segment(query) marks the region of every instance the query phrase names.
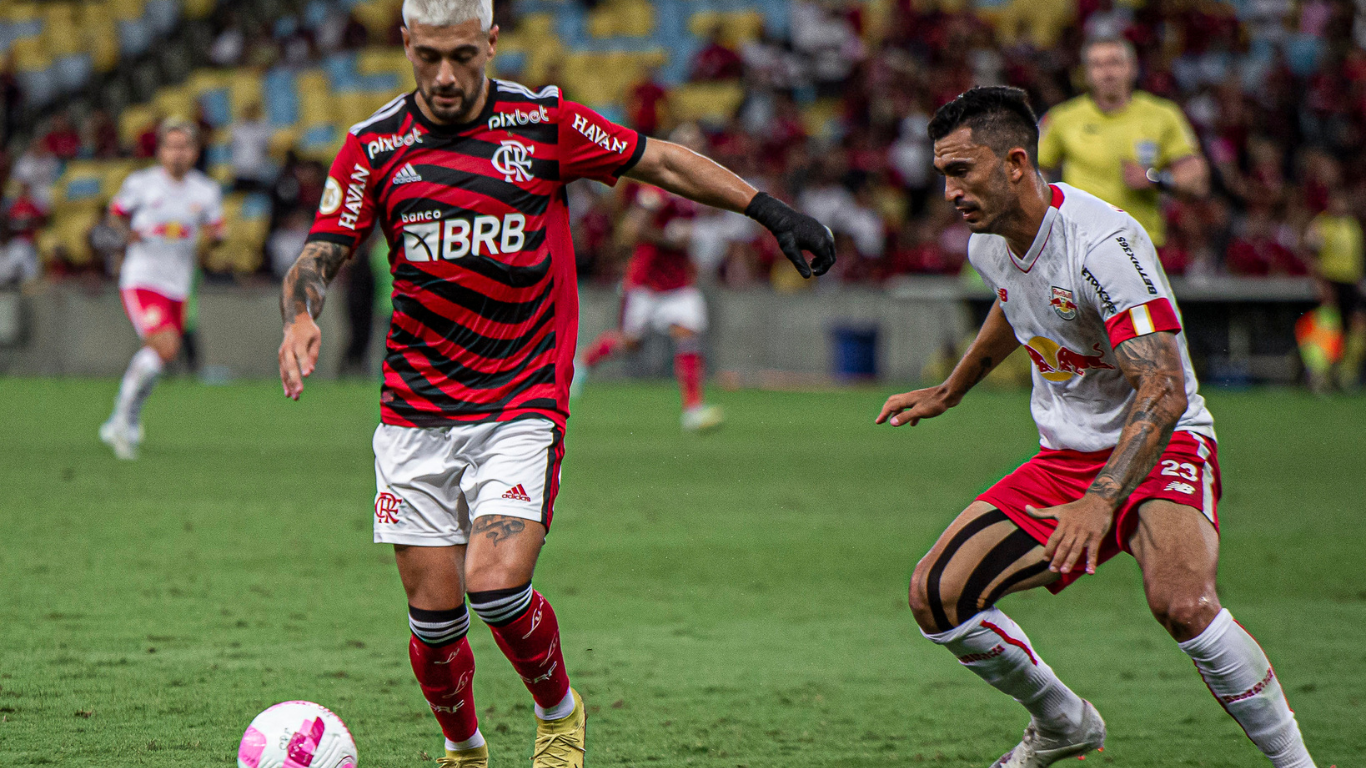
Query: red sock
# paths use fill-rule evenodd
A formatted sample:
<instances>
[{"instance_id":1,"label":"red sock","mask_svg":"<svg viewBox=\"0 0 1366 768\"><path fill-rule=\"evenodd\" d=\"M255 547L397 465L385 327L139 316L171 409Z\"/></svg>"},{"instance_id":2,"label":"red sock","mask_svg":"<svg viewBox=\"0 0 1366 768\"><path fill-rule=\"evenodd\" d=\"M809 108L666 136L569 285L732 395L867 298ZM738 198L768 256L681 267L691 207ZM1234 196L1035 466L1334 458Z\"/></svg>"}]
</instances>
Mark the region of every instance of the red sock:
<instances>
[{"instance_id":1,"label":"red sock","mask_svg":"<svg viewBox=\"0 0 1366 768\"><path fill-rule=\"evenodd\" d=\"M472 682L475 666L472 651L466 638L435 648L412 636L409 647L410 661L423 693L446 738L454 742L462 742L472 737L479 728L474 704Z\"/></svg>"},{"instance_id":2,"label":"red sock","mask_svg":"<svg viewBox=\"0 0 1366 768\"><path fill-rule=\"evenodd\" d=\"M500 626L489 625L495 641L521 677L537 704L544 708L551 708L563 701L568 692L570 684L562 653L557 619L551 606L540 593L533 590L530 605L518 618Z\"/></svg>"},{"instance_id":3,"label":"red sock","mask_svg":"<svg viewBox=\"0 0 1366 768\"><path fill-rule=\"evenodd\" d=\"M703 401L703 387L704 363L701 353L696 351L681 351L675 354L675 373L681 393L683 409L687 410L702 405Z\"/></svg>"},{"instance_id":4,"label":"red sock","mask_svg":"<svg viewBox=\"0 0 1366 768\"><path fill-rule=\"evenodd\" d=\"M588 366L592 367L616 354L621 348L623 340L619 332L615 330L609 330L600 335L589 347L584 359Z\"/></svg>"}]
</instances>

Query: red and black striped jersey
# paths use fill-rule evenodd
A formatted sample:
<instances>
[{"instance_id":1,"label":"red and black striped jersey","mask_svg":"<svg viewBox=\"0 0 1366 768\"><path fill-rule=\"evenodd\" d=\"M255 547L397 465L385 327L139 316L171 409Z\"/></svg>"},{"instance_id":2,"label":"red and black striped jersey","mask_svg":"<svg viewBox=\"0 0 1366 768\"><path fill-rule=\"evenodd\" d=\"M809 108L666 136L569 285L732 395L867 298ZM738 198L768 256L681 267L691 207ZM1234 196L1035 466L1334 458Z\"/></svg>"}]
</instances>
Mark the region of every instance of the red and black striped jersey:
<instances>
[{"instance_id":1,"label":"red and black striped jersey","mask_svg":"<svg viewBox=\"0 0 1366 768\"><path fill-rule=\"evenodd\" d=\"M563 99L554 85L535 91L515 83L491 79L487 103L477 119L462 125L438 125L424 118L412 92L396 99L351 129L333 165L309 240L357 247L378 222L390 246L394 312L386 344L380 411L385 424L425 427L476 421L503 421L536 414L564 424L577 333L578 301L574 259L564 185L582 177L612 184L638 161L647 143L636 131L611 123L587 107Z\"/></svg>"}]
</instances>

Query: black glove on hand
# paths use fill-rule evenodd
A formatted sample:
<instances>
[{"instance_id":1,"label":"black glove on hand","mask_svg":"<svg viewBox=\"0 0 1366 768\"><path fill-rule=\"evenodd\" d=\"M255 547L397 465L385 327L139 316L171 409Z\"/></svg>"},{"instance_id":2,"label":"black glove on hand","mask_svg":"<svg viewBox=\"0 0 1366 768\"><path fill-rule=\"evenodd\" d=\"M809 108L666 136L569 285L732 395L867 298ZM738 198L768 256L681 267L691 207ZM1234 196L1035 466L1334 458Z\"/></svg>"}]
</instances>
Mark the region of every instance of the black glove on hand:
<instances>
[{"instance_id":1,"label":"black glove on hand","mask_svg":"<svg viewBox=\"0 0 1366 768\"><path fill-rule=\"evenodd\" d=\"M834 238L830 229L811 217L796 211L784 203L762 191L754 197L745 210L745 215L757 221L771 231L777 240L783 252L804 278L825 274L836 262ZM814 257L809 265L802 251L809 251Z\"/></svg>"}]
</instances>

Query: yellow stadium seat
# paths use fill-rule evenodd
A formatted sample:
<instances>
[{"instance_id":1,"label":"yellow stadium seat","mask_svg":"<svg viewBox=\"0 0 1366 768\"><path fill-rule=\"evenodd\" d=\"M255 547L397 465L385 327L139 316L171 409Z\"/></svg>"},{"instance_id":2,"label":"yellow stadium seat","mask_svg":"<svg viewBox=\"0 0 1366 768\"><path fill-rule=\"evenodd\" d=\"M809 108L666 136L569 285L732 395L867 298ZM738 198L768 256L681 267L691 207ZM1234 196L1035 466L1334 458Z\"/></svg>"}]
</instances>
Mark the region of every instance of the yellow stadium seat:
<instances>
[{"instance_id":1,"label":"yellow stadium seat","mask_svg":"<svg viewBox=\"0 0 1366 768\"><path fill-rule=\"evenodd\" d=\"M554 26L555 21L553 15L543 12L526 14L519 21L516 34L529 40L547 37L556 37Z\"/></svg>"},{"instance_id":2,"label":"yellow stadium seat","mask_svg":"<svg viewBox=\"0 0 1366 768\"><path fill-rule=\"evenodd\" d=\"M25 72L47 70L53 64L52 55L41 36L16 39L12 45L11 51L17 70Z\"/></svg>"},{"instance_id":3,"label":"yellow stadium seat","mask_svg":"<svg viewBox=\"0 0 1366 768\"><path fill-rule=\"evenodd\" d=\"M762 32L766 21L760 12L752 10L748 11L721 12L706 10L694 13L688 20L688 28L694 34L704 38L708 37L717 26L721 27L723 43L730 46L737 46L746 41L758 38Z\"/></svg>"},{"instance_id":4,"label":"yellow stadium seat","mask_svg":"<svg viewBox=\"0 0 1366 768\"><path fill-rule=\"evenodd\" d=\"M38 3L30 2L16 2L8 5L4 12L5 19L12 22L20 23L34 20L39 18L40 14L40 7Z\"/></svg>"},{"instance_id":5,"label":"yellow stadium seat","mask_svg":"<svg viewBox=\"0 0 1366 768\"><path fill-rule=\"evenodd\" d=\"M241 69L231 73L228 84L232 114L233 119L240 119L246 106L253 103L262 104L263 100L262 80L260 74L254 71L246 69Z\"/></svg>"},{"instance_id":6,"label":"yellow stadium seat","mask_svg":"<svg viewBox=\"0 0 1366 768\"><path fill-rule=\"evenodd\" d=\"M336 119L335 112L336 102L330 90L330 84L326 75L321 70L309 70L302 73L297 77L296 86L299 97L299 124L305 127L322 123L332 123Z\"/></svg>"},{"instance_id":7,"label":"yellow stadium seat","mask_svg":"<svg viewBox=\"0 0 1366 768\"><path fill-rule=\"evenodd\" d=\"M88 243L88 233L101 216L100 210L84 210L69 212L53 223L52 229L56 232L58 244L66 249L70 262L78 266L89 264L94 257Z\"/></svg>"},{"instance_id":8,"label":"yellow stadium seat","mask_svg":"<svg viewBox=\"0 0 1366 768\"><path fill-rule=\"evenodd\" d=\"M220 70L202 68L194 71L184 84L185 90L197 96L205 92L221 88L231 88L232 73Z\"/></svg>"},{"instance_id":9,"label":"yellow stadium seat","mask_svg":"<svg viewBox=\"0 0 1366 768\"><path fill-rule=\"evenodd\" d=\"M829 127L838 116L840 109L839 101L835 99L824 99L813 102L802 109L802 121L809 136L822 136L829 134Z\"/></svg>"},{"instance_id":10,"label":"yellow stadium seat","mask_svg":"<svg viewBox=\"0 0 1366 768\"><path fill-rule=\"evenodd\" d=\"M107 0L115 19L120 21L131 20L142 18L145 12L145 4L146 0Z\"/></svg>"},{"instance_id":11,"label":"yellow stadium seat","mask_svg":"<svg viewBox=\"0 0 1366 768\"><path fill-rule=\"evenodd\" d=\"M185 16L191 19L201 19L207 17L215 8L217 4L216 0L182 0L182 5Z\"/></svg>"},{"instance_id":12,"label":"yellow stadium seat","mask_svg":"<svg viewBox=\"0 0 1366 768\"><path fill-rule=\"evenodd\" d=\"M290 127L277 129L270 138L269 149L271 156L278 161L283 161L287 152L298 143L300 134L297 128Z\"/></svg>"},{"instance_id":13,"label":"yellow stadium seat","mask_svg":"<svg viewBox=\"0 0 1366 768\"><path fill-rule=\"evenodd\" d=\"M155 125L161 117L153 106L148 104L132 105L119 114L119 134L121 143L127 146L135 145L139 137L151 126Z\"/></svg>"},{"instance_id":14,"label":"yellow stadium seat","mask_svg":"<svg viewBox=\"0 0 1366 768\"><path fill-rule=\"evenodd\" d=\"M369 2L360 3L352 7L352 12L356 17L369 31L371 39L382 41L386 39L391 29L399 23L401 3L396 3L385 1L370 0Z\"/></svg>"},{"instance_id":15,"label":"yellow stadium seat","mask_svg":"<svg viewBox=\"0 0 1366 768\"><path fill-rule=\"evenodd\" d=\"M44 26L42 38L49 54L55 57L66 56L84 50L80 35L74 34L77 29L75 7L68 3L54 3L43 7Z\"/></svg>"},{"instance_id":16,"label":"yellow stadium seat","mask_svg":"<svg viewBox=\"0 0 1366 768\"><path fill-rule=\"evenodd\" d=\"M127 176L137 170L150 164L151 160L139 160L129 159L122 160L103 161L103 193L106 198L111 198L115 195Z\"/></svg>"},{"instance_id":17,"label":"yellow stadium seat","mask_svg":"<svg viewBox=\"0 0 1366 768\"><path fill-rule=\"evenodd\" d=\"M716 82L714 83L689 83L672 90L669 95L670 114L679 121L725 122L739 106L744 97L743 87L737 82Z\"/></svg>"},{"instance_id":18,"label":"yellow stadium seat","mask_svg":"<svg viewBox=\"0 0 1366 768\"><path fill-rule=\"evenodd\" d=\"M196 103L194 95L182 86L172 86L159 89L151 102L155 110L162 115L189 120L195 119L196 111Z\"/></svg>"}]
</instances>

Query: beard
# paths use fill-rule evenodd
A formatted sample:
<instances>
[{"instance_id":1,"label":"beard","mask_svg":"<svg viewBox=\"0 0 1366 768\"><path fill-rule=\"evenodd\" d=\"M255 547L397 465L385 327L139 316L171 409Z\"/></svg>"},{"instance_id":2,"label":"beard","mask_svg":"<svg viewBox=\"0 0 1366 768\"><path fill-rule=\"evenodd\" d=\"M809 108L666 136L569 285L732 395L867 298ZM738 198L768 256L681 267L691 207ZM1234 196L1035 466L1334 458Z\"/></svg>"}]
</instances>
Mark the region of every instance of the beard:
<instances>
[{"instance_id":1,"label":"beard","mask_svg":"<svg viewBox=\"0 0 1366 768\"><path fill-rule=\"evenodd\" d=\"M472 92L464 92L454 85L442 87L423 87L422 95L433 115L440 123L455 124L467 122L474 118L473 109L486 80L482 75ZM440 108L434 98L458 99L456 106L449 108Z\"/></svg>"}]
</instances>

